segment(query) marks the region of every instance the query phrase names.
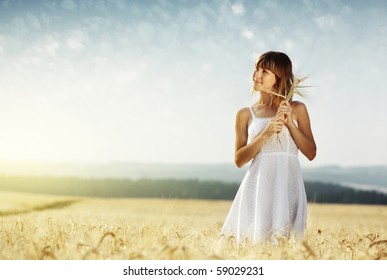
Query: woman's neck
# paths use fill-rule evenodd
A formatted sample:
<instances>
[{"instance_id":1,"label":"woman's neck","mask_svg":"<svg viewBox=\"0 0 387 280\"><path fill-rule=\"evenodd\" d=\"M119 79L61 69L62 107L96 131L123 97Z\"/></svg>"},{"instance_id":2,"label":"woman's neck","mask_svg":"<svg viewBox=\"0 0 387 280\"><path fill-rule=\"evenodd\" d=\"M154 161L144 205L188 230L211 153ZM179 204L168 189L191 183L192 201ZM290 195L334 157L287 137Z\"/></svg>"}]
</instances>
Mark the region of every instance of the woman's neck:
<instances>
[{"instance_id":1,"label":"woman's neck","mask_svg":"<svg viewBox=\"0 0 387 280\"><path fill-rule=\"evenodd\" d=\"M266 106L271 107L272 105L272 100L271 95L263 92L261 92L260 97L256 104L262 106Z\"/></svg>"}]
</instances>

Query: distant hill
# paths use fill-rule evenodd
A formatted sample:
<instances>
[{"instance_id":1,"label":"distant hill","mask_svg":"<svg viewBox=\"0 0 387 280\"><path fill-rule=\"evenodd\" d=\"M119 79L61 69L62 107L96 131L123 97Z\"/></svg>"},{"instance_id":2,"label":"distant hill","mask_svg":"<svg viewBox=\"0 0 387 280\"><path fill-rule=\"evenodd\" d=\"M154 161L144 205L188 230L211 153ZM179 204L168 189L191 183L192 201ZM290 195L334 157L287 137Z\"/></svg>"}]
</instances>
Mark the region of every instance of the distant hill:
<instances>
[{"instance_id":1,"label":"distant hill","mask_svg":"<svg viewBox=\"0 0 387 280\"><path fill-rule=\"evenodd\" d=\"M378 166L356 167L325 166L324 167L304 169L304 179L309 181L330 182L338 182L342 183L344 182L363 185L369 185L387 187L387 166Z\"/></svg>"},{"instance_id":2,"label":"distant hill","mask_svg":"<svg viewBox=\"0 0 387 280\"><path fill-rule=\"evenodd\" d=\"M161 198L232 200L239 187L239 183L230 183L215 181L186 180L166 179L143 179L139 180L123 179L95 179L55 177L17 176L0 176L0 191L16 191L62 195L114 198ZM334 203L357 204L372 204L387 205L387 194L382 194L371 191L361 191L343 187L338 185L316 182L305 182L305 185L308 201L312 203Z\"/></svg>"},{"instance_id":3,"label":"distant hill","mask_svg":"<svg viewBox=\"0 0 387 280\"><path fill-rule=\"evenodd\" d=\"M184 180L189 179L221 181L231 183L239 183L242 179L247 170L247 166L241 169L232 164L169 164L147 163L115 162L103 164L75 163L37 163L27 162L21 163L0 161L0 175L20 175L73 177L88 178L129 178L134 180L147 178L150 179L175 179ZM314 168L304 168L303 171L305 181L330 183L335 184L343 184L353 188L364 189L379 191L387 190L387 166L342 167L338 166L326 166Z\"/></svg>"}]
</instances>

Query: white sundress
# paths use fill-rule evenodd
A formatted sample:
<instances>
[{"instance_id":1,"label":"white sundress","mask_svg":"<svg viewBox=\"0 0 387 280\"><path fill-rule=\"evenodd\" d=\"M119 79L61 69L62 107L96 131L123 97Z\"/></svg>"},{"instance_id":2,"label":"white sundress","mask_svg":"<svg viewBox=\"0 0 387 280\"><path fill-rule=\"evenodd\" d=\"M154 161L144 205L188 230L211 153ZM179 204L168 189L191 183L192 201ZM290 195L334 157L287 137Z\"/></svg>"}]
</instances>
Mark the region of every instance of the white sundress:
<instances>
[{"instance_id":1,"label":"white sundress","mask_svg":"<svg viewBox=\"0 0 387 280\"><path fill-rule=\"evenodd\" d=\"M303 236L306 222L307 204L305 189L301 169L298 158L298 149L287 127L285 125L280 133L272 135L263 145L258 153L252 161L233 202L221 231L221 236L235 236L237 245L246 239L251 245L259 242L270 241L276 244L278 236L299 238ZM248 128L249 141L253 140L267 125L271 118L257 118L250 106L252 120Z\"/></svg>"}]
</instances>

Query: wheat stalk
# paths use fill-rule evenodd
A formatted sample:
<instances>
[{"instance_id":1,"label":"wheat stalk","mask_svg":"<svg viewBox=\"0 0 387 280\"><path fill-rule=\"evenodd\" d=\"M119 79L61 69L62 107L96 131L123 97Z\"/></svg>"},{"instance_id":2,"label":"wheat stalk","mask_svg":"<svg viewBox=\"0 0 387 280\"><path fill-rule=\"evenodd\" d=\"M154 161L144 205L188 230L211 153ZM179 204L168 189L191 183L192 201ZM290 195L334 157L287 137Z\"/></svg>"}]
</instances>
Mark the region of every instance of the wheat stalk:
<instances>
[{"instance_id":1,"label":"wheat stalk","mask_svg":"<svg viewBox=\"0 0 387 280\"><path fill-rule=\"evenodd\" d=\"M299 79L295 79L290 88L288 93L282 94L269 90L264 90L276 96L278 96L282 98L287 102L289 102L293 95L296 94L300 95L302 98L303 96L300 91L301 88L311 87L309 86L302 86L300 85L303 81L307 79L307 77L303 77Z\"/></svg>"}]
</instances>

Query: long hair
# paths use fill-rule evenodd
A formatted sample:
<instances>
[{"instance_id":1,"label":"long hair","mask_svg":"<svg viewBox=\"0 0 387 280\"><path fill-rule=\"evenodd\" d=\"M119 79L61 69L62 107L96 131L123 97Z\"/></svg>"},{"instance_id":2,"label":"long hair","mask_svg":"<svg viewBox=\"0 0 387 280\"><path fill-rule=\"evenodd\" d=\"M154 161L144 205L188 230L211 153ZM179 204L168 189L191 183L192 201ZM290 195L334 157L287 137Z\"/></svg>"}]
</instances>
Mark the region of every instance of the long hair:
<instances>
[{"instance_id":1,"label":"long hair","mask_svg":"<svg viewBox=\"0 0 387 280\"><path fill-rule=\"evenodd\" d=\"M292 62L286 54L281 52L270 51L265 53L260 56L256 63L256 69L260 68L269 70L274 73L276 77L276 81L273 87L273 91L281 95L286 96L288 93L294 80L294 76L292 70ZM283 99L278 96L272 95L272 103L278 106Z\"/></svg>"}]
</instances>

